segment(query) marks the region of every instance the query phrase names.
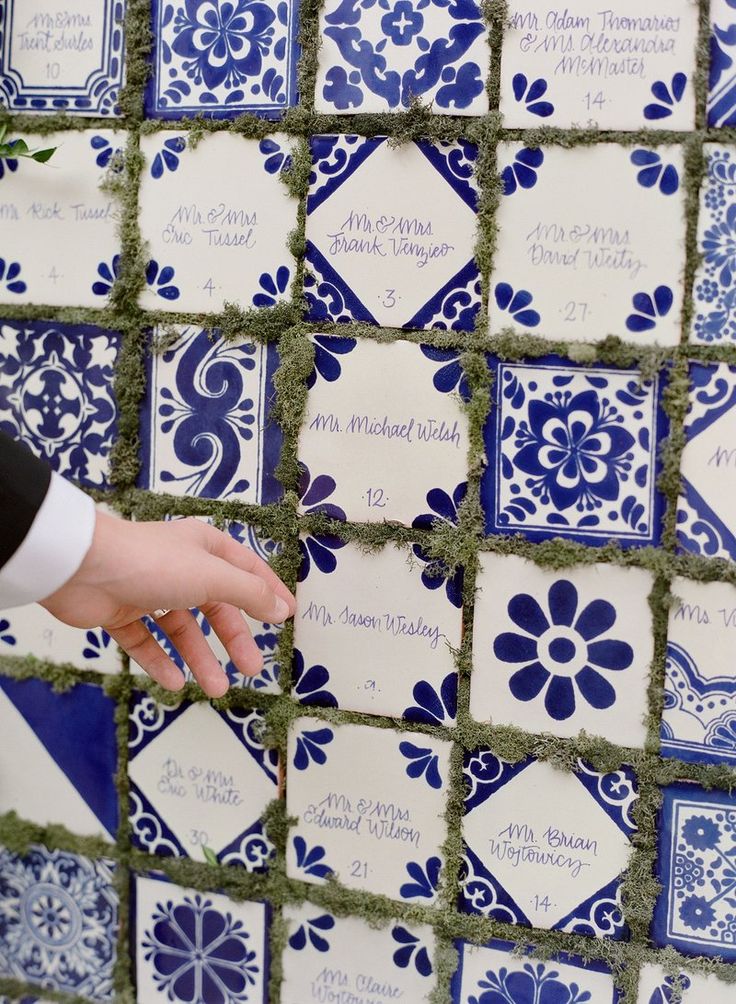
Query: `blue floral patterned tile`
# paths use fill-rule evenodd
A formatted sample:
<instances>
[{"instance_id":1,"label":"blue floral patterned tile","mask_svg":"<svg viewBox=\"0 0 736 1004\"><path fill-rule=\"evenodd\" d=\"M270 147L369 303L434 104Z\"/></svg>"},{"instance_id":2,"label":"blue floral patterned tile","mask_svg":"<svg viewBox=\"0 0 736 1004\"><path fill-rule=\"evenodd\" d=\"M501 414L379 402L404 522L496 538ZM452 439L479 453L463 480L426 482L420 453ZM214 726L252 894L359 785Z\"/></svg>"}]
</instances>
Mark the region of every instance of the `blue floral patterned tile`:
<instances>
[{"instance_id":1,"label":"blue floral patterned tile","mask_svg":"<svg viewBox=\"0 0 736 1004\"><path fill-rule=\"evenodd\" d=\"M406 110L416 98L430 105L434 114L481 115L489 111L485 85L490 59L488 32L479 4L472 0L349 0L329 0L321 9L320 32L322 37L316 85L315 107L317 111L347 114Z\"/></svg>"},{"instance_id":2,"label":"blue floral patterned tile","mask_svg":"<svg viewBox=\"0 0 736 1004\"><path fill-rule=\"evenodd\" d=\"M710 70L709 74L707 116L709 126L726 127L736 125L736 68L734 64L734 56L736 52L736 7L733 0L710 0L711 27L710 48Z\"/></svg>"},{"instance_id":3,"label":"blue floral patterned tile","mask_svg":"<svg viewBox=\"0 0 736 1004\"><path fill-rule=\"evenodd\" d=\"M55 692L50 683L37 679L20 680L0 675L0 734L4 735L0 749L0 812L15 810L22 817L42 826L60 822L70 831L114 841L118 825L118 799L115 783L117 764L117 746L115 724L115 703L97 686L82 683L65 692Z\"/></svg>"},{"instance_id":4,"label":"blue floral patterned tile","mask_svg":"<svg viewBox=\"0 0 736 1004\"><path fill-rule=\"evenodd\" d=\"M736 300L736 253L734 243L736 228L736 148L706 143L704 149L707 165L707 172L700 191L700 210L698 222L698 246L700 257L693 288L694 309L690 341L696 343L731 343L736 341L736 323L733 317L734 304Z\"/></svg>"},{"instance_id":5,"label":"blue floral patterned tile","mask_svg":"<svg viewBox=\"0 0 736 1004\"><path fill-rule=\"evenodd\" d=\"M153 0L153 70L146 92L146 112L152 118L175 119L197 115L213 118L232 118L246 111L275 119L297 101L297 63L300 53L298 39L299 0L277 0L273 2L258 0Z\"/></svg>"},{"instance_id":6,"label":"blue floral patterned tile","mask_svg":"<svg viewBox=\"0 0 736 1004\"><path fill-rule=\"evenodd\" d=\"M113 116L118 115L117 98L124 79L124 22L127 0L72 0L64 6L39 0L7 0L0 12L0 103L12 112L33 113L65 113L77 116Z\"/></svg>"},{"instance_id":7,"label":"blue floral patterned tile","mask_svg":"<svg viewBox=\"0 0 736 1004\"><path fill-rule=\"evenodd\" d=\"M148 360L147 393L141 407L142 462L139 486L179 496L231 499L259 505L278 500L282 489L274 474L281 448L281 431L270 416L274 396L273 376L279 360L275 345L248 341L226 341L200 327L181 327L178 340L161 353L153 347Z\"/></svg>"},{"instance_id":8,"label":"blue floral patterned tile","mask_svg":"<svg viewBox=\"0 0 736 1004\"><path fill-rule=\"evenodd\" d=\"M681 147L631 148L608 143L571 148L561 146L538 148L517 142L500 144L498 158L503 192L497 215L499 238L491 276L489 306L491 334L508 330L572 342L592 342L614 335L638 345L676 346L680 339L686 228L684 208L683 157Z\"/></svg>"},{"instance_id":9,"label":"blue floral patterned tile","mask_svg":"<svg viewBox=\"0 0 736 1004\"><path fill-rule=\"evenodd\" d=\"M694 784L677 783L663 789L663 805L659 816L657 878L663 887L656 905L651 936L657 946L672 945L685 954L717 956L728 962L736 961L736 915L734 911L736 888L733 861L736 850L736 798L723 792L705 790Z\"/></svg>"},{"instance_id":10,"label":"blue floral patterned tile","mask_svg":"<svg viewBox=\"0 0 736 1004\"><path fill-rule=\"evenodd\" d=\"M426 906L436 901L443 861L442 848L446 835L444 816L449 767L450 743L432 736L349 724L337 726L306 716L293 721L288 742L287 814L299 820L289 833L286 857L288 877L319 885L333 875L344 886Z\"/></svg>"},{"instance_id":11,"label":"blue floral patterned tile","mask_svg":"<svg viewBox=\"0 0 736 1004\"><path fill-rule=\"evenodd\" d=\"M515 555L482 554L476 582L478 587L473 632L473 672L471 676L470 714L477 720L498 725L514 725L526 731L574 738L583 728L587 734L599 735L620 746L642 747L646 738L647 694L650 666L654 653L652 618L647 602L654 582L651 572L609 564L590 565L551 571Z\"/></svg>"},{"instance_id":12,"label":"blue floral patterned tile","mask_svg":"<svg viewBox=\"0 0 736 1004\"><path fill-rule=\"evenodd\" d=\"M574 773L563 772L549 764L529 758L512 765L498 758L489 750L479 750L465 757L466 800L463 827L465 854L461 882L461 909L499 921L596 937L620 939L629 936L620 900L620 884L631 853L631 838L636 829L632 815L638 796L634 772L628 765L608 773L599 773L580 760Z\"/></svg>"},{"instance_id":13,"label":"blue floral patterned tile","mask_svg":"<svg viewBox=\"0 0 736 1004\"><path fill-rule=\"evenodd\" d=\"M530 363L507 363L489 356L489 365L494 376L495 402L486 425L485 440L489 463L481 486L487 533L522 533L533 541L559 536L598 546L613 538L625 547L655 544L660 540L664 501L655 484L659 473L659 448L668 432L668 422L660 404L664 376L643 380L639 370L618 370L601 366L583 367L550 355Z\"/></svg>"},{"instance_id":14,"label":"blue floral patterned tile","mask_svg":"<svg viewBox=\"0 0 736 1004\"><path fill-rule=\"evenodd\" d=\"M733 984L727 984L713 976L708 976L693 972L679 971L673 974L667 974L660 965L647 964L642 967L638 992L637 1004L672 1004L676 1001L680 1004L702 1004L706 1001L710 1004L732 1004L734 991Z\"/></svg>"},{"instance_id":15,"label":"blue floral patterned tile","mask_svg":"<svg viewBox=\"0 0 736 1004\"><path fill-rule=\"evenodd\" d=\"M480 276L473 257L476 236L477 186L473 172L478 149L468 142L446 143L409 142L398 148L390 146L386 137L364 138L355 135L313 136L310 141L313 165L307 202L305 294L308 320L346 322L353 320L393 327L472 330L480 304Z\"/></svg>"},{"instance_id":16,"label":"blue floral patterned tile","mask_svg":"<svg viewBox=\"0 0 736 1004\"><path fill-rule=\"evenodd\" d=\"M208 702L182 703L175 707L159 705L147 694L140 693L134 698L130 714L129 748L130 818L134 845L159 856L190 857L201 861L214 857L223 864L240 866L249 871L264 871L274 850L261 823L265 808L277 795L277 754L263 746L264 717L259 711L247 709L214 710ZM192 736L198 736L195 748L192 744Z\"/></svg>"},{"instance_id":17,"label":"blue floral patterned tile","mask_svg":"<svg viewBox=\"0 0 736 1004\"><path fill-rule=\"evenodd\" d=\"M219 893L198 891L173 884L161 876L135 876L132 895L134 901L133 938L136 978L136 1004L158 1004L162 1001L217 1004L268 1004L268 906L259 902L235 901Z\"/></svg>"},{"instance_id":18,"label":"blue floral patterned tile","mask_svg":"<svg viewBox=\"0 0 736 1004\"><path fill-rule=\"evenodd\" d=\"M114 886L115 862L103 858L94 860L63 850L52 850L32 845L23 856L0 847L0 976L79 996L94 1002L112 1002L114 998L113 973L117 955L118 921L118 895Z\"/></svg>"}]
</instances>

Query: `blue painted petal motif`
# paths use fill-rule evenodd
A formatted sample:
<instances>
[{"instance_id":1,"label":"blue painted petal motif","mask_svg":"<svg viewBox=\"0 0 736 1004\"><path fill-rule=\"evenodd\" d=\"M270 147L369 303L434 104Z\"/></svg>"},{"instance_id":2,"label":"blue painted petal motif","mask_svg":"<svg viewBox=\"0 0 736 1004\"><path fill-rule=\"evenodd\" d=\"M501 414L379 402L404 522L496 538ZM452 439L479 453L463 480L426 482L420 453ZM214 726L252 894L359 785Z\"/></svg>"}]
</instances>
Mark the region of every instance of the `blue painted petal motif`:
<instances>
[{"instance_id":1,"label":"blue painted petal motif","mask_svg":"<svg viewBox=\"0 0 736 1004\"><path fill-rule=\"evenodd\" d=\"M297 866L307 875L311 875L318 878L327 878L334 870L324 861L326 850L317 844L309 850L305 841L301 836L296 835L293 840Z\"/></svg>"},{"instance_id":2,"label":"blue painted petal motif","mask_svg":"<svg viewBox=\"0 0 736 1004\"><path fill-rule=\"evenodd\" d=\"M162 148L155 156L152 162L150 171L151 175L154 179L159 179L164 176L166 172L175 172L178 168L180 161L180 155L186 148L186 139L183 137L174 137L164 141Z\"/></svg>"},{"instance_id":3,"label":"blue painted petal motif","mask_svg":"<svg viewBox=\"0 0 736 1004\"><path fill-rule=\"evenodd\" d=\"M399 745L399 750L404 757L411 761L406 768L407 776L414 779L424 777L428 785L434 789L441 789L443 781L439 771L439 759L437 754L433 752L431 748L419 747L408 741L402 741Z\"/></svg>"},{"instance_id":4,"label":"blue painted petal motif","mask_svg":"<svg viewBox=\"0 0 736 1004\"><path fill-rule=\"evenodd\" d=\"M341 508L326 501L335 490L337 484L330 475L319 475L312 479L309 469L301 462L299 468L300 472L299 495L306 514L322 514L330 518L344 521L347 517ZM345 542L333 535L311 535L299 542L302 559L296 581L303 581L308 576L313 562L321 572L328 574L334 571L337 566L337 559L332 552L345 546Z\"/></svg>"},{"instance_id":5,"label":"blue painted petal motif","mask_svg":"<svg viewBox=\"0 0 736 1004\"><path fill-rule=\"evenodd\" d=\"M536 185L538 178L538 171L544 160L544 152L538 148L523 148L517 152L513 162L505 167L501 173L501 177L503 184L503 194L507 196L514 194L518 188L531 189Z\"/></svg>"},{"instance_id":6,"label":"blue painted petal motif","mask_svg":"<svg viewBox=\"0 0 736 1004\"><path fill-rule=\"evenodd\" d=\"M16 639L11 632L11 623L5 618L0 618L0 641L10 646L14 646L16 643Z\"/></svg>"},{"instance_id":7,"label":"blue painted petal motif","mask_svg":"<svg viewBox=\"0 0 736 1004\"><path fill-rule=\"evenodd\" d=\"M95 161L98 167L105 168L110 167L115 172L119 172L123 169L122 156L122 151L118 148L114 148L108 138L98 135L94 135L90 140L90 145L96 153Z\"/></svg>"},{"instance_id":8,"label":"blue painted petal motif","mask_svg":"<svg viewBox=\"0 0 736 1004\"><path fill-rule=\"evenodd\" d=\"M307 919L289 938L289 945L296 950L303 950L309 942L318 952L324 953L328 951L330 947L329 940L318 932L332 930L335 925L335 919L329 914L323 914L316 917Z\"/></svg>"},{"instance_id":9,"label":"blue painted petal motif","mask_svg":"<svg viewBox=\"0 0 736 1004\"><path fill-rule=\"evenodd\" d=\"M436 488L429 491L426 496L426 500L431 512L419 515L412 521L412 527L427 530L431 530L436 522L445 522L457 524L459 517L459 508L467 493L467 482L461 482L454 490L451 498L445 490Z\"/></svg>"},{"instance_id":10,"label":"blue painted petal motif","mask_svg":"<svg viewBox=\"0 0 736 1004\"><path fill-rule=\"evenodd\" d=\"M153 288L155 293L165 299L172 301L178 299L180 295L180 290L172 282L176 272L172 266L167 266L159 267L159 263L154 260L150 260L146 270L146 278L147 284Z\"/></svg>"},{"instance_id":11,"label":"blue painted petal motif","mask_svg":"<svg viewBox=\"0 0 736 1004\"><path fill-rule=\"evenodd\" d=\"M307 769L312 762L318 765L324 765L327 760L327 754L323 748L331 743L335 737L331 728L325 727L320 729L306 730L300 733L296 739L296 747L293 762L294 767L298 770L303 771Z\"/></svg>"},{"instance_id":12,"label":"blue painted petal motif","mask_svg":"<svg viewBox=\"0 0 736 1004\"><path fill-rule=\"evenodd\" d=\"M393 959L396 966L404 969L408 968L413 958L415 967L418 973L423 976L429 976L433 971L431 962L426 948L421 943L418 937L402 926L398 925L392 929L392 938L402 946L394 952Z\"/></svg>"},{"instance_id":13,"label":"blue painted petal motif","mask_svg":"<svg viewBox=\"0 0 736 1004\"><path fill-rule=\"evenodd\" d=\"M427 681L420 681L413 688L413 697L416 702L416 706L409 707L404 712L403 717L409 720L423 722L434 725L443 725L452 724L455 720L457 712L457 698L458 676L454 672L447 675L441 685L439 694Z\"/></svg>"},{"instance_id":14,"label":"blue painted petal motif","mask_svg":"<svg viewBox=\"0 0 736 1004\"><path fill-rule=\"evenodd\" d=\"M315 665L307 669L302 653L298 649L294 649L294 667L293 671L294 683L294 694L301 704L337 707L338 702L332 693L325 689L330 677L328 670L320 665Z\"/></svg>"},{"instance_id":15,"label":"blue painted petal motif","mask_svg":"<svg viewBox=\"0 0 736 1004\"><path fill-rule=\"evenodd\" d=\"M316 335L314 339L314 367L307 381L307 386L310 390L316 383L318 375L328 382L334 382L340 377L342 370L338 356L352 352L356 344L356 340L350 337L328 336Z\"/></svg>"},{"instance_id":16,"label":"blue painted petal motif","mask_svg":"<svg viewBox=\"0 0 736 1004\"><path fill-rule=\"evenodd\" d=\"M547 81L539 77L530 84L523 73L518 73L513 76L512 87L516 102L523 102L530 113L542 118L548 117L554 113L554 106L551 102L541 99L546 94L548 87Z\"/></svg>"},{"instance_id":17,"label":"blue painted petal motif","mask_svg":"<svg viewBox=\"0 0 736 1004\"><path fill-rule=\"evenodd\" d=\"M94 659L99 658L103 651L109 647L111 642L111 637L103 628L96 630L88 630L85 635L86 641L86 647L83 648L82 656L86 659ZM0 632L2 629L2 622L0 622Z\"/></svg>"},{"instance_id":18,"label":"blue painted petal motif","mask_svg":"<svg viewBox=\"0 0 736 1004\"><path fill-rule=\"evenodd\" d=\"M437 890L442 863L440 857L434 856L429 858L424 866L418 862L409 862L406 866L407 873L412 881L402 884L400 888L400 896L404 899L413 899L418 898L433 899Z\"/></svg>"},{"instance_id":19,"label":"blue painted petal motif","mask_svg":"<svg viewBox=\"0 0 736 1004\"><path fill-rule=\"evenodd\" d=\"M98 264L97 272L99 279L92 284L92 291L95 295L106 296L110 294L114 283L118 278L120 270L120 255L116 254L113 258L111 263L102 262Z\"/></svg>"},{"instance_id":20,"label":"blue painted petal motif","mask_svg":"<svg viewBox=\"0 0 736 1004\"><path fill-rule=\"evenodd\" d=\"M654 290L653 297L644 292L636 293L632 299L634 312L627 317L626 324L627 329L635 333L642 333L653 329L656 325L658 319L667 315L672 307L674 297L671 288L661 284Z\"/></svg>"},{"instance_id":21,"label":"blue painted petal motif","mask_svg":"<svg viewBox=\"0 0 736 1004\"><path fill-rule=\"evenodd\" d=\"M539 325L541 318L539 312L529 308L534 298L529 291L522 289L515 291L511 285L505 282L500 282L495 287L494 294L497 305L501 311L508 312L517 324L527 327L535 327Z\"/></svg>"},{"instance_id":22,"label":"blue painted petal motif","mask_svg":"<svg viewBox=\"0 0 736 1004\"><path fill-rule=\"evenodd\" d=\"M272 139L267 138L260 141L259 145L259 149L264 158L264 168L268 174L275 174L281 171L289 171L292 165L292 157L290 153L286 152L282 149L281 145Z\"/></svg>"},{"instance_id":23,"label":"blue painted petal motif","mask_svg":"<svg viewBox=\"0 0 736 1004\"><path fill-rule=\"evenodd\" d=\"M471 396L468 382L460 361L462 353L458 350L448 349L440 349L427 345L421 345L422 355L435 362L442 364L437 370L433 378L433 384L436 390L442 393L458 392L463 400L469 401Z\"/></svg>"},{"instance_id":24,"label":"blue painted petal motif","mask_svg":"<svg viewBox=\"0 0 736 1004\"><path fill-rule=\"evenodd\" d=\"M658 187L661 193L665 195L671 195L679 190L679 176L676 168L670 164L664 165L660 154L652 150L638 149L632 152L630 160L638 168L637 177L638 182L642 187L649 188Z\"/></svg>"},{"instance_id":25,"label":"blue painted petal motif","mask_svg":"<svg viewBox=\"0 0 736 1004\"><path fill-rule=\"evenodd\" d=\"M681 101L684 94L687 82L687 77L685 73L679 72L672 77L671 85L667 85L664 81L656 81L651 87L651 91L656 101L646 105L644 109L644 117L648 120L658 120L671 116L675 105Z\"/></svg>"},{"instance_id":26,"label":"blue painted petal motif","mask_svg":"<svg viewBox=\"0 0 736 1004\"><path fill-rule=\"evenodd\" d=\"M23 280L19 278L21 271L21 265L17 262L7 261L0 256L0 281L10 293L18 295L26 292L27 288L27 284Z\"/></svg>"},{"instance_id":27,"label":"blue painted petal motif","mask_svg":"<svg viewBox=\"0 0 736 1004\"><path fill-rule=\"evenodd\" d=\"M257 307L267 307L274 306L278 300L284 299L284 295L288 286L290 272L288 266L280 266L277 270L275 278L268 273L262 273L258 280L263 292L255 294L253 298L253 305Z\"/></svg>"},{"instance_id":28,"label":"blue painted petal motif","mask_svg":"<svg viewBox=\"0 0 736 1004\"><path fill-rule=\"evenodd\" d=\"M497 972L490 970L478 982L478 990L483 991L479 996L469 995L468 1004L593 1004L592 996L589 991L583 990L574 982L569 982L556 970L548 967L546 963L533 963L525 962L522 968L503 967Z\"/></svg>"}]
</instances>

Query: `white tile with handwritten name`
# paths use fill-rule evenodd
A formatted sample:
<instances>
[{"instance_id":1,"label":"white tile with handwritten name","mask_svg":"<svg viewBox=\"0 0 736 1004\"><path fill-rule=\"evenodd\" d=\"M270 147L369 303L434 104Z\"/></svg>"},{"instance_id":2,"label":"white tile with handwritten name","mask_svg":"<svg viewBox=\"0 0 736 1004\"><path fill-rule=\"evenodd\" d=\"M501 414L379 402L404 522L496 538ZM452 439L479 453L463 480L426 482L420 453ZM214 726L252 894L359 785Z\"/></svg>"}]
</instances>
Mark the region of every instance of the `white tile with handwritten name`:
<instances>
[{"instance_id":1,"label":"white tile with handwritten name","mask_svg":"<svg viewBox=\"0 0 736 1004\"><path fill-rule=\"evenodd\" d=\"M710 1004L732 1004L736 988L733 983L726 983L720 980L714 975L705 975L687 972L679 969L674 973L666 972L660 965L646 964L642 967L638 992L637 1004L664 1004L664 1002L679 1000L684 1004L699 1004L706 1001ZM674 996L677 992L682 996Z\"/></svg>"}]
</instances>

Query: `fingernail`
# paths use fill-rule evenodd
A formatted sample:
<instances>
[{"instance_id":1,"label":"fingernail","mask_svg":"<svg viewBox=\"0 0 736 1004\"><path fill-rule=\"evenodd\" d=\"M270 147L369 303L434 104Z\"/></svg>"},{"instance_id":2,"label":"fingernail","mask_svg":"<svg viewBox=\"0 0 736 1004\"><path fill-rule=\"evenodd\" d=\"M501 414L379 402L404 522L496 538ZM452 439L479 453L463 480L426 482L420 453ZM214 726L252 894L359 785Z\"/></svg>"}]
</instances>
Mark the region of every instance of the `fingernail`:
<instances>
[{"instance_id":1,"label":"fingernail","mask_svg":"<svg viewBox=\"0 0 736 1004\"><path fill-rule=\"evenodd\" d=\"M289 615L289 605L280 597L276 597L276 600L274 610L274 620L276 623L280 623L286 620Z\"/></svg>"}]
</instances>

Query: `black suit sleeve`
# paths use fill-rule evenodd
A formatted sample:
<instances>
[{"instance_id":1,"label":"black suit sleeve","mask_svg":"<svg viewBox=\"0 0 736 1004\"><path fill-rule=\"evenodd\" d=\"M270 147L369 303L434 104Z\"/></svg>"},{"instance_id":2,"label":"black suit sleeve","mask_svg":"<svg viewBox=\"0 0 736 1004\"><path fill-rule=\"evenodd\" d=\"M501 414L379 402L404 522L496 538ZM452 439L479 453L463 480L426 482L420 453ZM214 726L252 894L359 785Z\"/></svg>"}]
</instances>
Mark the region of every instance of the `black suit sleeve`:
<instances>
[{"instance_id":1,"label":"black suit sleeve","mask_svg":"<svg viewBox=\"0 0 736 1004\"><path fill-rule=\"evenodd\" d=\"M45 498L50 484L51 470L47 464L33 455L27 448L0 431L0 570L18 549L26 537Z\"/></svg>"}]
</instances>

